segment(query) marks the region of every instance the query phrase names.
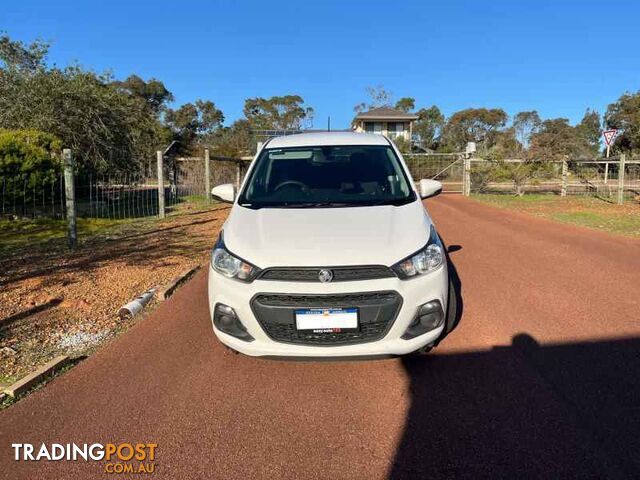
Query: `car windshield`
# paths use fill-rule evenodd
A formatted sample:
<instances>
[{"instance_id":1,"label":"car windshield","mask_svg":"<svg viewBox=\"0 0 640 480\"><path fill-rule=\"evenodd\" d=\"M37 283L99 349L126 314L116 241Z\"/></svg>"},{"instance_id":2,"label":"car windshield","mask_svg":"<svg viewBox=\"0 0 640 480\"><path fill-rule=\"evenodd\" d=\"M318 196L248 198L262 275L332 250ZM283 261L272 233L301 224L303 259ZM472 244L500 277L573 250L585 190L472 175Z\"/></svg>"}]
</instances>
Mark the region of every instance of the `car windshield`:
<instances>
[{"instance_id":1,"label":"car windshield","mask_svg":"<svg viewBox=\"0 0 640 480\"><path fill-rule=\"evenodd\" d=\"M398 158L390 146L322 146L314 147L280 148L266 149L261 153L239 198L239 204L251 208L275 207L282 208L345 207L380 205L401 205L412 202L416 198Z\"/></svg>"}]
</instances>

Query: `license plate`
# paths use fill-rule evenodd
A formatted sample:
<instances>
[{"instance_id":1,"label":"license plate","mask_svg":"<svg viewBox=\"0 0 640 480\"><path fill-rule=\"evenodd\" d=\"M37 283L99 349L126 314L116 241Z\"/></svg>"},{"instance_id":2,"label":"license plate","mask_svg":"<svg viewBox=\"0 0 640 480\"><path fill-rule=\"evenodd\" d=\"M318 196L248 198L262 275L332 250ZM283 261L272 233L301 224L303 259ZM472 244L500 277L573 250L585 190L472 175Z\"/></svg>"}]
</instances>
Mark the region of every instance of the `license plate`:
<instances>
[{"instance_id":1,"label":"license plate","mask_svg":"<svg viewBox=\"0 0 640 480\"><path fill-rule=\"evenodd\" d=\"M295 310L296 329L301 330L309 330L315 333L337 333L347 330L357 330L358 326L358 308L319 308L317 309L305 309Z\"/></svg>"}]
</instances>

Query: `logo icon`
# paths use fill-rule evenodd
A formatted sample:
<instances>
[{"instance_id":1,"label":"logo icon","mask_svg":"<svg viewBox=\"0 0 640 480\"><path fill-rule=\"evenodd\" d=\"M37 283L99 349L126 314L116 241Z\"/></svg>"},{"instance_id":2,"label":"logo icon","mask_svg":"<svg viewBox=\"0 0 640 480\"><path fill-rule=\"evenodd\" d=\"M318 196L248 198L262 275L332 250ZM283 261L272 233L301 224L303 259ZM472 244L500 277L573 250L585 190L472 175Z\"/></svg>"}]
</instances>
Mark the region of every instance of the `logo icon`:
<instances>
[{"instance_id":1,"label":"logo icon","mask_svg":"<svg viewBox=\"0 0 640 480\"><path fill-rule=\"evenodd\" d=\"M319 281L323 283L327 283L332 281L333 277L333 272L330 270L323 269L319 271L318 276Z\"/></svg>"}]
</instances>

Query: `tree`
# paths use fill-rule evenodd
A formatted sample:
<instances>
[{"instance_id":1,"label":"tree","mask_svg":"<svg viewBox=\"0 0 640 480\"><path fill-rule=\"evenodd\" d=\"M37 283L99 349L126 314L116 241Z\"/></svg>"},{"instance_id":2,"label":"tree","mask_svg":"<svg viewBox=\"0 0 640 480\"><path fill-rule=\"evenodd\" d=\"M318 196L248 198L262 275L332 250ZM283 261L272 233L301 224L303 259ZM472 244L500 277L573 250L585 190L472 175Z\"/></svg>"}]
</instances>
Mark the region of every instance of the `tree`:
<instances>
[{"instance_id":1,"label":"tree","mask_svg":"<svg viewBox=\"0 0 640 480\"><path fill-rule=\"evenodd\" d=\"M358 113L375 108L384 107L392 107L393 103L393 94L389 91L385 89L382 85L376 86L369 86L365 88L369 101L358 104L354 107L354 111Z\"/></svg>"},{"instance_id":2,"label":"tree","mask_svg":"<svg viewBox=\"0 0 640 480\"><path fill-rule=\"evenodd\" d=\"M166 103L174 100L173 94L169 91L161 81L152 78L147 82L136 75L131 75L123 81L116 81L112 83L115 87L128 94L141 100L144 104L148 106L152 113L157 116L166 108Z\"/></svg>"},{"instance_id":3,"label":"tree","mask_svg":"<svg viewBox=\"0 0 640 480\"><path fill-rule=\"evenodd\" d=\"M447 122L443 130L443 138L444 142L449 149L458 150L463 150L468 142L483 142L482 147L486 152L494 143L495 139L495 133L507 123L508 115L502 109L470 108L454 113Z\"/></svg>"},{"instance_id":4,"label":"tree","mask_svg":"<svg viewBox=\"0 0 640 480\"><path fill-rule=\"evenodd\" d=\"M49 46L41 41L27 46L3 36L0 40L0 128L13 129L34 129L49 133L60 139L64 148L73 148L79 169L103 172L117 170L134 170L142 164L143 159L148 159L159 146L166 142L165 131L157 117L140 98L113 85L114 80L110 74L97 74L76 65L63 68L49 67L44 63Z\"/></svg>"},{"instance_id":5,"label":"tree","mask_svg":"<svg viewBox=\"0 0 640 480\"><path fill-rule=\"evenodd\" d=\"M437 106L434 105L428 108L422 108L415 113L419 117L414 124L413 128L413 132L422 148L427 149L436 149L441 130L445 122L445 118Z\"/></svg>"},{"instance_id":6,"label":"tree","mask_svg":"<svg viewBox=\"0 0 640 480\"><path fill-rule=\"evenodd\" d=\"M32 73L45 66L45 62L50 46L48 43L41 40L37 40L28 45L20 41L12 41L8 35L4 34L0 36L0 59L6 69L17 70L24 72Z\"/></svg>"},{"instance_id":7,"label":"tree","mask_svg":"<svg viewBox=\"0 0 640 480\"><path fill-rule=\"evenodd\" d=\"M395 105L395 109L400 110L405 112L409 112L413 110L415 107L415 99L411 97L404 97L397 101Z\"/></svg>"},{"instance_id":8,"label":"tree","mask_svg":"<svg viewBox=\"0 0 640 480\"><path fill-rule=\"evenodd\" d=\"M566 118L545 120L542 124L540 130L531 136L531 145L529 151L529 158L545 161L558 161L582 154L585 150L585 143L579 138L576 128L571 126Z\"/></svg>"},{"instance_id":9,"label":"tree","mask_svg":"<svg viewBox=\"0 0 640 480\"><path fill-rule=\"evenodd\" d=\"M188 151L196 145L201 137L211 134L221 127L224 120L224 116L222 111L216 108L215 104L210 101L196 100L195 103L188 103L183 105L176 110L167 110L165 117L165 121L173 133L174 139L180 142L182 151Z\"/></svg>"},{"instance_id":10,"label":"tree","mask_svg":"<svg viewBox=\"0 0 640 480\"><path fill-rule=\"evenodd\" d=\"M249 121L245 119L241 119L236 121L229 127L222 128L209 137L206 141L212 145L212 149L217 155L231 157L240 157L254 153L256 148L256 140L252 133Z\"/></svg>"},{"instance_id":11,"label":"tree","mask_svg":"<svg viewBox=\"0 0 640 480\"><path fill-rule=\"evenodd\" d=\"M594 110L587 109L587 110L580 123L575 128L579 139L583 145L584 154L590 158L595 158L598 156L600 149L601 127L600 118L600 114Z\"/></svg>"},{"instance_id":12,"label":"tree","mask_svg":"<svg viewBox=\"0 0 640 480\"><path fill-rule=\"evenodd\" d=\"M517 136L515 128L513 127L504 130L495 132L493 144L488 150L484 158L491 160L500 160L517 158L521 152L522 147L520 142L516 138Z\"/></svg>"},{"instance_id":13,"label":"tree","mask_svg":"<svg viewBox=\"0 0 640 480\"><path fill-rule=\"evenodd\" d=\"M287 95L283 96L274 96L267 99L259 97L246 99L243 111L252 129L259 130L299 130L306 126L310 126L312 123L314 111L311 107L304 105L304 101L302 97L298 95Z\"/></svg>"},{"instance_id":14,"label":"tree","mask_svg":"<svg viewBox=\"0 0 640 480\"><path fill-rule=\"evenodd\" d=\"M634 94L628 93L623 94L617 101L609 105L605 114L605 123L608 129L614 128L620 130L614 144L614 150L623 151L636 151L640 150L640 90Z\"/></svg>"},{"instance_id":15,"label":"tree","mask_svg":"<svg viewBox=\"0 0 640 480\"><path fill-rule=\"evenodd\" d=\"M512 126L515 132L515 138L525 150L529 148L531 137L534 134L539 130L542 122L537 111L533 110L534 111L525 111L517 113L514 117Z\"/></svg>"}]
</instances>

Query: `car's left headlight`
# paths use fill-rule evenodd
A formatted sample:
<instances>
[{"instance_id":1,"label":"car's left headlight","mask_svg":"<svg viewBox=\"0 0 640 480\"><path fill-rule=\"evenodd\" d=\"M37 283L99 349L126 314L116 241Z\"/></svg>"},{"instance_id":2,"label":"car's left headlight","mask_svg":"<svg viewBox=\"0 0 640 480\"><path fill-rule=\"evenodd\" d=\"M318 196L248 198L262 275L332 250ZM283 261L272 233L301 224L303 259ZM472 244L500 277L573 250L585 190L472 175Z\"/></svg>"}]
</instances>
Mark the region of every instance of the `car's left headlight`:
<instances>
[{"instance_id":1,"label":"car's left headlight","mask_svg":"<svg viewBox=\"0 0 640 480\"><path fill-rule=\"evenodd\" d=\"M259 268L237 257L228 251L224 244L222 232L212 251L211 258L211 264L214 270L228 278L234 279L249 283L253 281L260 272Z\"/></svg>"},{"instance_id":2,"label":"car's left headlight","mask_svg":"<svg viewBox=\"0 0 640 480\"><path fill-rule=\"evenodd\" d=\"M444 263L444 256L443 247L433 225L432 225L428 243L423 248L392 266L392 268L401 279L407 279L436 270Z\"/></svg>"}]
</instances>

